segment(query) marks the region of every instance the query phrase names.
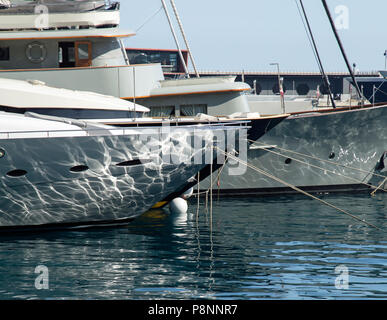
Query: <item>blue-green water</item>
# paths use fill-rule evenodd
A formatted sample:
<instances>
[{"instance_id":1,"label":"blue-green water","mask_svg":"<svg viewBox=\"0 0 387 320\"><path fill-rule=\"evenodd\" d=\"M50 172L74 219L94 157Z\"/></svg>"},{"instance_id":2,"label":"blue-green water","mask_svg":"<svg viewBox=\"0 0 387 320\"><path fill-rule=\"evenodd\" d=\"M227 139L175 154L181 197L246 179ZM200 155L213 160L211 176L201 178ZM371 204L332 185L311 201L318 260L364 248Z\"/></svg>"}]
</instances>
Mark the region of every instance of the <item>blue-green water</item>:
<instances>
[{"instance_id":1,"label":"blue-green water","mask_svg":"<svg viewBox=\"0 0 387 320\"><path fill-rule=\"evenodd\" d=\"M382 231L373 229L313 200L300 196L233 199L214 201L212 221L202 202L197 219L195 199L191 204L188 214L180 215L162 211L149 212L126 227L98 229L83 231L64 231L30 235L0 236L0 299L272 299L371 299L387 298L387 228L386 215L387 195L381 193L375 197L364 195L339 195L323 196L325 200L378 226ZM335 286L336 275L335 268L341 265L348 269L347 289ZM47 289L36 289L35 280L42 274L34 272L37 266L47 266Z\"/></svg>"}]
</instances>

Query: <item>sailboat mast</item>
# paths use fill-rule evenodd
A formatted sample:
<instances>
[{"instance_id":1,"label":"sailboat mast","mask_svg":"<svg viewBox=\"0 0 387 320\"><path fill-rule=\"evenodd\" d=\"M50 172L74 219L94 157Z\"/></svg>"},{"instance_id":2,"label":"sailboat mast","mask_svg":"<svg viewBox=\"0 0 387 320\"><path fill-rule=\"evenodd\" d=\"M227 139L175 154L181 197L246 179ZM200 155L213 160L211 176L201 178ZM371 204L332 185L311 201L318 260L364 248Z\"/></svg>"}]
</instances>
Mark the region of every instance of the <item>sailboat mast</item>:
<instances>
[{"instance_id":1,"label":"sailboat mast","mask_svg":"<svg viewBox=\"0 0 387 320\"><path fill-rule=\"evenodd\" d=\"M337 41L344 59L350 74L355 87L358 94L362 100L363 96L356 80L347 57L343 46L339 36L333 20L328 6L326 2L326 0L322 0L322 4L323 4L325 10L331 25L332 29Z\"/></svg>"},{"instance_id":2,"label":"sailboat mast","mask_svg":"<svg viewBox=\"0 0 387 320\"><path fill-rule=\"evenodd\" d=\"M302 0L300 0L300 2L303 13L309 32L309 33L313 46L316 56L317 60L323 79L324 82L328 90L330 99L332 104L332 108L336 108L336 106L331 89L329 79L325 72L320 56L318 50L312 31L304 6Z\"/></svg>"}]
</instances>

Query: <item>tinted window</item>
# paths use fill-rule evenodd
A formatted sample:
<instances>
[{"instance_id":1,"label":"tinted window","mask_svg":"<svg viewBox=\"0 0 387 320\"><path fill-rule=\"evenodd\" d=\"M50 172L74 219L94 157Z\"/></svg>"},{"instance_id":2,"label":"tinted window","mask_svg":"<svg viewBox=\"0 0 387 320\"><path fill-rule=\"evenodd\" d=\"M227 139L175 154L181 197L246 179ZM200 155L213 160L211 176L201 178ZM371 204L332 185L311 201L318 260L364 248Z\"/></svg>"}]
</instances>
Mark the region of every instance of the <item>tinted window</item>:
<instances>
[{"instance_id":1,"label":"tinted window","mask_svg":"<svg viewBox=\"0 0 387 320\"><path fill-rule=\"evenodd\" d=\"M0 47L0 61L8 61L10 58L10 52L9 47Z\"/></svg>"}]
</instances>

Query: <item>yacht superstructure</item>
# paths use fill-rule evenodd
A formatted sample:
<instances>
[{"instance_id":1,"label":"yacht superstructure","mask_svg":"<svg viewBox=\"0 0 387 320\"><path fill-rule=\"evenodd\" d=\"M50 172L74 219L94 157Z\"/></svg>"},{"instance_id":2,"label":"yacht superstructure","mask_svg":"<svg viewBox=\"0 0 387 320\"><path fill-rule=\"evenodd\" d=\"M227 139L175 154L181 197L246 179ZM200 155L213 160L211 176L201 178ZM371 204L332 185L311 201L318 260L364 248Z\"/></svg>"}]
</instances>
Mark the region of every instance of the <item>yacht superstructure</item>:
<instances>
[{"instance_id":1,"label":"yacht superstructure","mask_svg":"<svg viewBox=\"0 0 387 320\"><path fill-rule=\"evenodd\" d=\"M224 115L236 112L249 112L248 105L243 93L251 89L247 84L234 82L235 78L187 79L171 81L166 81L160 64L129 65L122 39L136 35L133 31L119 29L119 3L111 3L109 5L88 11L76 13L70 12L66 13L69 19L61 25L44 27L35 24L35 20L38 16L34 13L19 15L11 21L5 19L8 15L7 10L0 10L0 78L6 78L24 80L40 80L53 87L95 92L137 102L152 109L150 115L166 115L166 111L175 116L185 116L200 113L212 115ZM30 15L30 25L21 28L19 21ZM76 14L85 15L85 23L80 25ZM49 11L47 18L49 22L54 20L56 14ZM115 14L117 18L115 22L110 21ZM98 15L98 25L96 25L96 15Z\"/></svg>"}]
</instances>

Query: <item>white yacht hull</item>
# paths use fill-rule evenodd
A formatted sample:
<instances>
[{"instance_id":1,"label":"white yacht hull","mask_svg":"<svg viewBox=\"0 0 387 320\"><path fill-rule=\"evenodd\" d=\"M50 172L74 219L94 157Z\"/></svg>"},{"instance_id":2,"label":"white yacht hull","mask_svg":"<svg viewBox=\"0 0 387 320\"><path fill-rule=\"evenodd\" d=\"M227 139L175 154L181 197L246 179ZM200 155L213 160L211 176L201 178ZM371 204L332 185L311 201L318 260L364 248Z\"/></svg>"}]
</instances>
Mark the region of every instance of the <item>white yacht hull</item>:
<instances>
[{"instance_id":1,"label":"white yacht hull","mask_svg":"<svg viewBox=\"0 0 387 320\"><path fill-rule=\"evenodd\" d=\"M36 132L28 133L30 138L25 137L26 133L0 134L0 147L4 155L0 160L0 228L21 227L40 227L56 225L66 225L74 226L96 224L132 219L140 215L178 188L205 166L204 160L197 164L189 157L183 162L182 155L192 152L191 143L194 130L178 128L175 133L173 127L170 134L165 135L160 139L153 139L152 131L135 129L139 133L133 134L134 129L117 130L112 133L94 133L83 136L83 130L79 136L65 137L52 137L55 133ZM195 154L204 152L216 130L203 130L200 136L204 138L203 148L195 148ZM175 158L172 164L165 160L165 156L170 150ZM151 145L150 152L145 151Z\"/></svg>"},{"instance_id":2,"label":"white yacht hull","mask_svg":"<svg viewBox=\"0 0 387 320\"><path fill-rule=\"evenodd\" d=\"M298 193L287 184L314 193L349 192L371 192L376 188L385 192L387 185L385 178L387 172L384 162L387 157L386 138L386 130L387 106L362 108L354 110L320 113L312 113L290 116L251 146L247 155L249 165L265 172L264 174L251 167L247 168L243 175L231 176L222 173L215 194L236 196ZM202 189L207 189L210 184L208 180L200 184ZM276 180L270 177L265 173L275 176Z\"/></svg>"}]
</instances>

